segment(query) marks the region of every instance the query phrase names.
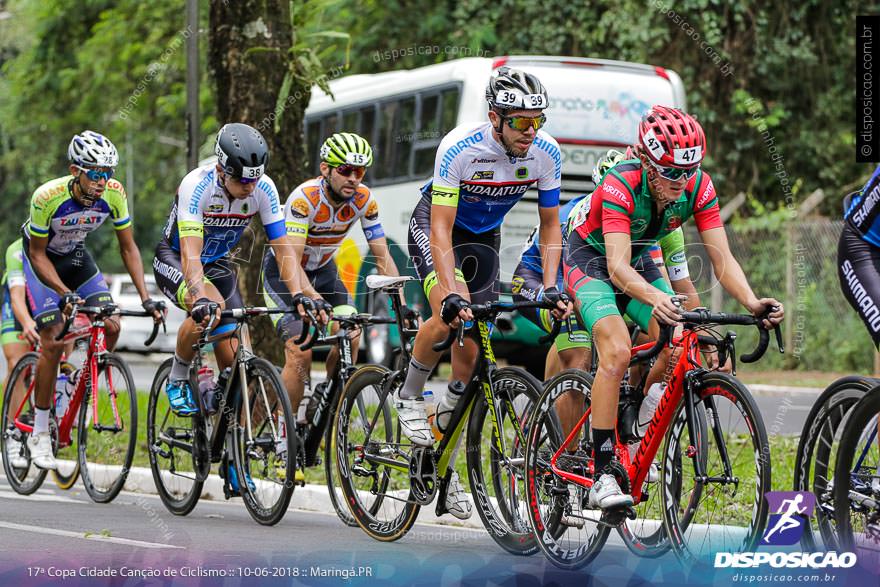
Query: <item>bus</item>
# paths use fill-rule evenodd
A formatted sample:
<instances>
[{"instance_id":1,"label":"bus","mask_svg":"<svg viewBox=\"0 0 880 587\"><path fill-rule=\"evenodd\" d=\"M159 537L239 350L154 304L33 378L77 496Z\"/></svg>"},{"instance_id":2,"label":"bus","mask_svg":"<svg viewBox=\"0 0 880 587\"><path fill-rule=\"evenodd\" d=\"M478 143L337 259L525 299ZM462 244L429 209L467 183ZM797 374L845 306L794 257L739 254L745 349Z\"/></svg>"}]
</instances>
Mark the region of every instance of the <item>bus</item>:
<instances>
[{"instance_id":1,"label":"bus","mask_svg":"<svg viewBox=\"0 0 880 587\"><path fill-rule=\"evenodd\" d=\"M379 205L380 216L396 262L402 273L415 274L407 251L408 225L412 211L420 197L420 189L432 176L437 148L445 134L459 125L487 120L485 88L492 71L505 65L536 74L548 90L550 104L544 129L559 142L562 153L562 201L593 190L591 172L598 158L611 148L623 148L634 143L639 120L654 103L685 108L685 92L679 75L662 67L602 59L553 56L506 56L494 58L464 58L410 70L348 76L329 81L332 97L315 87L305 115L305 133L311 173L319 174L318 150L324 139L335 132L355 132L371 142L375 161L363 180L373 191ZM387 300L366 290L363 279L375 269L360 231L355 229L343 244L336 259L343 279L361 311L387 313ZM538 222L536 189L531 191L508 213L502 226L501 279L505 296L523 245ZM523 317L502 315L496 324L492 342L498 356L528 356L543 360L543 353L516 353L536 344L541 332ZM369 361L388 365L396 339L395 331L377 329L368 333L365 348ZM427 302L419 284L410 283L405 292L407 305L425 315L428 311ZM537 365L526 365L542 373Z\"/></svg>"}]
</instances>

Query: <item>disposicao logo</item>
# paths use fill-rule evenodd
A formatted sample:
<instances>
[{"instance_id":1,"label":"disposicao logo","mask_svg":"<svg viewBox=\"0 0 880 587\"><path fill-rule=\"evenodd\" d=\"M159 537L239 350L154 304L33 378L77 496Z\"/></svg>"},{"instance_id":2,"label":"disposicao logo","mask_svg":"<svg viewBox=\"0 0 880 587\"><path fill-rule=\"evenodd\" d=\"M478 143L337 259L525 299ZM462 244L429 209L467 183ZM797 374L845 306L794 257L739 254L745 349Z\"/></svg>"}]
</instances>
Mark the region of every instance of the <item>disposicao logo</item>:
<instances>
[{"instance_id":1,"label":"disposicao logo","mask_svg":"<svg viewBox=\"0 0 880 587\"><path fill-rule=\"evenodd\" d=\"M794 545L800 541L809 518L812 514L815 507L816 499L812 492L798 491L775 491L765 493L764 497L770 507L770 514L767 528L761 540L761 545Z\"/></svg>"}]
</instances>

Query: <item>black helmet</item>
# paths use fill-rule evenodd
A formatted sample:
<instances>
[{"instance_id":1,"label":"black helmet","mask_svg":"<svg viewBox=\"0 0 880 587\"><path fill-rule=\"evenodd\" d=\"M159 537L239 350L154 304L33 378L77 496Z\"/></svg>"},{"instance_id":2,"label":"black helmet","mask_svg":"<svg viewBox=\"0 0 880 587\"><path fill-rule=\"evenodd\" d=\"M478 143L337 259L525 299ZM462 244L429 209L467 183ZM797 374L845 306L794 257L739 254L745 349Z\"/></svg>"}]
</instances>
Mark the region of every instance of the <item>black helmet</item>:
<instances>
[{"instance_id":1,"label":"black helmet","mask_svg":"<svg viewBox=\"0 0 880 587\"><path fill-rule=\"evenodd\" d=\"M225 173L235 178L258 179L264 174L268 161L268 148L265 140L261 133L249 125L241 123L230 123L223 126L218 133L215 145L215 153L218 158L218 162Z\"/></svg>"},{"instance_id":2,"label":"black helmet","mask_svg":"<svg viewBox=\"0 0 880 587\"><path fill-rule=\"evenodd\" d=\"M545 88L536 76L507 66L499 68L493 72L486 89L485 96L490 108L505 111L517 109L532 110L538 109L543 110L549 106L549 98Z\"/></svg>"}]
</instances>

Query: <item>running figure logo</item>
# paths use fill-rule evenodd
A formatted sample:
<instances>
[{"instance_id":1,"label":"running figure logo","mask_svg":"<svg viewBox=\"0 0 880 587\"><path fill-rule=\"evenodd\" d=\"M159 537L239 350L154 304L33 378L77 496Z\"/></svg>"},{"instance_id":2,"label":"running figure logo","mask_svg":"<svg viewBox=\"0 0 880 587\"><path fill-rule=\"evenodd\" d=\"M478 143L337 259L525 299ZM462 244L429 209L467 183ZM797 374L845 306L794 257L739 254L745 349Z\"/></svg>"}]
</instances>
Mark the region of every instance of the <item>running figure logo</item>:
<instances>
[{"instance_id":1,"label":"running figure logo","mask_svg":"<svg viewBox=\"0 0 880 587\"><path fill-rule=\"evenodd\" d=\"M799 543L808 519L812 514L817 500L811 492L800 491L796 492L788 491L779 491L777 492L767 492L764 496L770 507L771 514L768 520L767 529L762 538L761 544L768 545L793 545Z\"/></svg>"}]
</instances>

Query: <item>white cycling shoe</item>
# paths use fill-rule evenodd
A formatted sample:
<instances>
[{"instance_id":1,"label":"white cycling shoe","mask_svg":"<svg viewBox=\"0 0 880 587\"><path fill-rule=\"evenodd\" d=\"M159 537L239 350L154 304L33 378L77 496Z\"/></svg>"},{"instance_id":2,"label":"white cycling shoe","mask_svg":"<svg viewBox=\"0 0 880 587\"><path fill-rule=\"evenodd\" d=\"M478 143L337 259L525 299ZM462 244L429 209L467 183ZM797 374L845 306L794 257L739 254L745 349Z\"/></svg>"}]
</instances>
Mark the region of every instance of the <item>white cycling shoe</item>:
<instances>
[{"instance_id":1,"label":"white cycling shoe","mask_svg":"<svg viewBox=\"0 0 880 587\"><path fill-rule=\"evenodd\" d=\"M459 479L458 473L453 471L447 489L445 504L447 511L455 517L462 520L470 518L472 514L472 507L467 495Z\"/></svg>"},{"instance_id":2,"label":"white cycling shoe","mask_svg":"<svg viewBox=\"0 0 880 587\"><path fill-rule=\"evenodd\" d=\"M396 410L403 434L415 445L423 447L432 447L434 438L427 416L424 399L420 397L409 399L401 399L397 390L393 396L393 403Z\"/></svg>"},{"instance_id":3,"label":"white cycling shoe","mask_svg":"<svg viewBox=\"0 0 880 587\"><path fill-rule=\"evenodd\" d=\"M23 469L28 467L28 460L22 455L22 443L16 438L9 436L6 443L6 456L13 468Z\"/></svg>"},{"instance_id":4,"label":"white cycling shoe","mask_svg":"<svg viewBox=\"0 0 880 587\"><path fill-rule=\"evenodd\" d=\"M604 510L630 506L634 503L632 496L623 492L619 486L614 476L609 474L602 474L596 482L592 485L589 496L589 505L593 508L599 508Z\"/></svg>"},{"instance_id":5,"label":"white cycling shoe","mask_svg":"<svg viewBox=\"0 0 880 587\"><path fill-rule=\"evenodd\" d=\"M29 436L27 440L27 446L33 463L36 467L47 470L57 470L57 463L52 451L52 442L49 432L44 432L35 436L33 435Z\"/></svg>"}]
</instances>

